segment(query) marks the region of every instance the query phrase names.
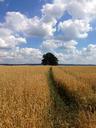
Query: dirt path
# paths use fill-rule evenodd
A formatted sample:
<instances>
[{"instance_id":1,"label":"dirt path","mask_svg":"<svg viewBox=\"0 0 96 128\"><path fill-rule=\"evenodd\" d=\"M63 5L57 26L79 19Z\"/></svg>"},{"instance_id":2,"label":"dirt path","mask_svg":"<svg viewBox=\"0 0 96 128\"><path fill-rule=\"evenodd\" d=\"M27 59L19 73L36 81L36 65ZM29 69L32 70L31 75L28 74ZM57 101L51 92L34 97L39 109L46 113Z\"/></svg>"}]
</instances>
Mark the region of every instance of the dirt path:
<instances>
[{"instance_id":1,"label":"dirt path","mask_svg":"<svg viewBox=\"0 0 96 128\"><path fill-rule=\"evenodd\" d=\"M79 120L77 119L79 119L78 115L79 117L79 110L76 103L72 97L67 97L69 96L64 89L65 88L58 88L58 85L56 85L53 75L52 70L52 66L49 71L48 78L48 79L50 90L51 97L53 102L52 103L50 110L50 112L52 116L53 124L53 128L81 128L80 123L79 125Z\"/></svg>"}]
</instances>

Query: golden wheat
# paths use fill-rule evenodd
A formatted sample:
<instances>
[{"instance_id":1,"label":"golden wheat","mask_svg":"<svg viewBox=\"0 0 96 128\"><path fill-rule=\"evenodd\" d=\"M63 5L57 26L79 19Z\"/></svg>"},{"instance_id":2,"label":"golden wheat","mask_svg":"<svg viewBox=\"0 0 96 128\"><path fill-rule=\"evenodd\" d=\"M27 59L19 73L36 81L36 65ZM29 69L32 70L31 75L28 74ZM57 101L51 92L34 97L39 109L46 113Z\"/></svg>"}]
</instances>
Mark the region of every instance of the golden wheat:
<instances>
[{"instance_id":1,"label":"golden wheat","mask_svg":"<svg viewBox=\"0 0 96 128\"><path fill-rule=\"evenodd\" d=\"M47 78L48 67L39 67L0 67L0 128L42 128L44 127L45 128L46 126L50 128L51 123L49 123L48 112L48 108L50 105L50 94Z\"/></svg>"},{"instance_id":2,"label":"golden wheat","mask_svg":"<svg viewBox=\"0 0 96 128\"><path fill-rule=\"evenodd\" d=\"M77 109L78 111L77 119L79 120L77 127L91 128L96 127L96 91L95 89L96 85L95 80L96 82L96 75L92 75L95 74L96 74L96 67L53 67L53 77L56 84L58 90L63 90L63 94L62 96L62 92L59 91L59 92L63 98L63 99L66 103L66 99L70 101L68 105L76 104L74 105L77 106L72 109ZM92 86L92 85L94 85L94 92ZM76 128L76 123L75 126Z\"/></svg>"},{"instance_id":3,"label":"golden wheat","mask_svg":"<svg viewBox=\"0 0 96 128\"><path fill-rule=\"evenodd\" d=\"M44 66L38 66L34 67L28 66L23 66L19 67L15 66L7 67L9 66L1 66L0 69L0 128L67 128L71 127L78 128L95 128L96 126L96 67L55 67L55 66L51 68L48 66L42 67Z\"/></svg>"}]
</instances>

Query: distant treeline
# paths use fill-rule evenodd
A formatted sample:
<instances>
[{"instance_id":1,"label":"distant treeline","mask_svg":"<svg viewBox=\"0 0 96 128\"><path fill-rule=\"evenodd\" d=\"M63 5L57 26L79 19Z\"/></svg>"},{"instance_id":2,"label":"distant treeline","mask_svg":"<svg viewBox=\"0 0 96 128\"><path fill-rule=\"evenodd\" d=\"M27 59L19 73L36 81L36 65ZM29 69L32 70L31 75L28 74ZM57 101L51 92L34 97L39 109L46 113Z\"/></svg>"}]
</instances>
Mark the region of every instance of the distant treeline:
<instances>
[{"instance_id":1,"label":"distant treeline","mask_svg":"<svg viewBox=\"0 0 96 128\"><path fill-rule=\"evenodd\" d=\"M0 64L0 66L42 66L42 64ZM58 66L96 66L95 64L58 64Z\"/></svg>"}]
</instances>

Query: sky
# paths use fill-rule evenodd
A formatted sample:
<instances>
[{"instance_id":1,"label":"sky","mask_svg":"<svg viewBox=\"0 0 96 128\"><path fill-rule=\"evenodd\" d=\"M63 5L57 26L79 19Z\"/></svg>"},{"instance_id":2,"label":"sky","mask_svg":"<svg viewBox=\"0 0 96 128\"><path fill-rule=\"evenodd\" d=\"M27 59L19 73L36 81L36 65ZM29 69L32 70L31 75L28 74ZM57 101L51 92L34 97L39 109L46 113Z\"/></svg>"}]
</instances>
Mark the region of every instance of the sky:
<instances>
[{"instance_id":1,"label":"sky","mask_svg":"<svg viewBox=\"0 0 96 128\"><path fill-rule=\"evenodd\" d=\"M45 54L48 52L52 52L58 59L60 64L96 64L96 0L0 0L0 64L4 63L8 64L12 63L14 64L35 63L41 63L42 58L43 54Z\"/></svg>"}]
</instances>

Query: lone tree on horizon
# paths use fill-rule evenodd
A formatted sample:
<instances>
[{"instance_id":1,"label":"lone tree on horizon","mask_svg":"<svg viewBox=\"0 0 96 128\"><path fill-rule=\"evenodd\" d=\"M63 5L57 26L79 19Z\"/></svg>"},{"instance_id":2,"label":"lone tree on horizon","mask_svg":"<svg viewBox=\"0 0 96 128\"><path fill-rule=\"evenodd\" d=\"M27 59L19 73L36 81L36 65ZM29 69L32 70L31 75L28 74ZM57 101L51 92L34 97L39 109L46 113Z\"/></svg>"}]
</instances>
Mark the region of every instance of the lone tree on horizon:
<instances>
[{"instance_id":1,"label":"lone tree on horizon","mask_svg":"<svg viewBox=\"0 0 96 128\"><path fill-rule=\"evenodd\" d=\"M54 55L51 53L47 53L43 55L42 63L40 64L47 65L58 65L58 60L55 55Z\"/></svg>"}]
</instances>

